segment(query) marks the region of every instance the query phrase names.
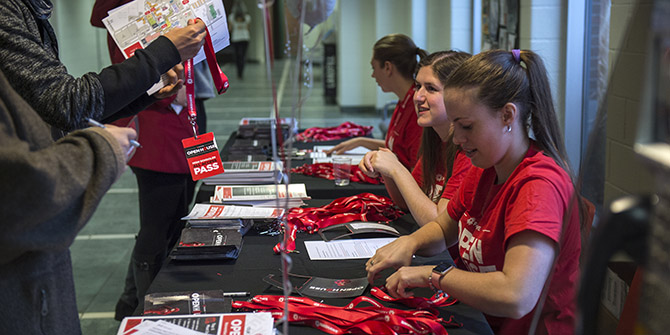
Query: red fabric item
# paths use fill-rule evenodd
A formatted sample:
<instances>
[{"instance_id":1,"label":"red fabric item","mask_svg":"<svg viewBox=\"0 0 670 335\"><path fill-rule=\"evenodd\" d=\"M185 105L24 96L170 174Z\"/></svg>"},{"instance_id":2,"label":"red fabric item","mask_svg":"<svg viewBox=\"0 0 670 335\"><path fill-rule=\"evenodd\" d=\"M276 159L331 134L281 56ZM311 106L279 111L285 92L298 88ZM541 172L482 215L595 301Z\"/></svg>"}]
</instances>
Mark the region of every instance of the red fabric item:
<instances>
[{"instance_id":1,"label":"red fabric item","mask_svg":"<svg viewBox=\"0 0 670 335\"><path fill-rule=\"evenodd\" d=\"M394 206L391 199L369 193L363 193L352 196L339 198L324 206L312 208L294 208L290 209L287 217L287 221L289 225L289 240L293 241L292 247L290 244L286 246L286 252L293 252L295 249L295 234L299 231L306 231L310 233L315 233L319 229L333 225L355 221L378 222L388 222L396 219L405 214ZM278 254L281 250L279 243L272 250Z\"/></svg>"},{"instance_id":2,"label":"red fabric item","mask_svg":"<svg viewBox=\"0 0 670 335\"><path fill-rule=\"evenodd\" d=\"M373 127L371 126L362 126L349 122L345 122L338 126L326 128L316 127L309 128L297 135L296 140L304 142L329 141L354 137L367 136L371 134Z\"/></svg>"},{"instance_id":3,"label":"red fabric item","mask_svg":"<svg viewBox=\"0 0 670 335\"><path fill-rule=\"evenodd\" d=\"M385 141L386 147L392 151L398 158L401 163L409 170L414 167L416 163L423 130L417 123L417 116L413 100L415 89L413 84L406 94L402 101L398 102L391 119Z\"/></svg>"},{"instance_id":4,"label":"red fabric item","mask_svg":"<svg viewBox=\"0 0 670 335\"><path fill-rule=\"evenodd\" d=\"M105 29L102 19L108 16L108 11L127 3L133 0L96 0L92 10L90 22L93 26ZM122 51L118 48L111 35L107 33L107 41L108 49L112 63L114 64L119 63L125 60Z\"/></svg>"},{"instance_id":5,"label":"red fabric item","mask_svg":"<svg viewBox=\"0 0 670 335\"><path fill-rule=\"evenodd\" d=\"M334 180L334 169L332 163L317 163L313 164L305 164L299 167L290 169L292 173L298 173L311 176ZM351 165L350 181L354 182L372 184L379 184L382 182L377 178L371 178L366 175L359 169L358 165Z\"/></svg>"},{"instance_id":6,"label":"red fabric item","mask_svg":"<svg viewBox=\"0 0 670 335\"><path fill-rule=\"evenodd\" d=\"M579 213L574 195L574 189L569 175L549 157L532 145L525 157L504 184L495 185L496 173L493 167L484 170L477 168L471 168L455 197L450 201L447 209L450 216L459 223L459 247L461 259L468 270L475 272L502 271L507 243L517 233L529 230L545 235L560 245L560 252L553 274L537 331L549 334L568 334L574 332L576 287L579 269L579 259L581 247ZM520 319L502 318L486 316L496 334L527 334L535 309ZM563 237L561 235L564 216L570 214Z\"/></svg>"},{"instance_id":7,"label":"red fabric item","mask_svg":"<svg viewBox=\"0 0 670 335\"><path fill-rule=\"evenodd\" d=\"M169 173L190 173L181 140L193 136L193 130L185 110L178 115L168 106L160 108L160 103L169 99L164 99L137 114L139 128L137 141L143 146L136 149L135 153L127 165L154 171ZM118 126L126 126L132 118L123 118L112 123Z\"/></svg>"},{"instance_id":8,"label":"red fabric item","mask_svg":"<svg viewBox=\"0 0 670 335\"><path fill-rule=\"evenodd\" d=\"M399 303L412 308L423 309L423 310L438 307L451 306L459 301L456 299L450 298L448 294L444 292L436 292L431 298L417 297L416 296L408 298L393 298L387 293L384 287L374 287L370 290L371 295L383 301Z\"/></svg>"},{"instance_id":9,"label":"red fabric item","mask_svg":"<svg viewBox=\"0 0 670 335\"><path fill-rule=\"evenodd\" d=\"M441 198L450 199L452 198L457 190L466 174L472 166L470 159L460 151L458 152L452 166L452 175L447 182L446 188L443 193L444 183L444 176L441 174L437 174L435 184L436 186L432 193L429 197L436 203L438 202L441 193ZM411 173L420 188L423 186L423 161L420 157Z\"/></svg>"},{"instance_id":10,"label":"red fabric item","mask_svg":"<svg viewBox=\"0 0 670 335\"><path fill-rule=\"evenodd\" d=\"M289 322L304 324L318 329L329 334L426 334L448 335L445 326L462 326L451 318L447 320L439 318L436 310L402 310L385 307L375 300L365 296L360 296L344 307L327 305L305 297L288 297L288 318ZM231 307L248 311L260 311L271 312L275 320L283 317L285 304L283 296L258 295L254 297L249 301L234 301ZM358 307L363 303L368 303L373 306Z\"/></svg>"}]
</instances>

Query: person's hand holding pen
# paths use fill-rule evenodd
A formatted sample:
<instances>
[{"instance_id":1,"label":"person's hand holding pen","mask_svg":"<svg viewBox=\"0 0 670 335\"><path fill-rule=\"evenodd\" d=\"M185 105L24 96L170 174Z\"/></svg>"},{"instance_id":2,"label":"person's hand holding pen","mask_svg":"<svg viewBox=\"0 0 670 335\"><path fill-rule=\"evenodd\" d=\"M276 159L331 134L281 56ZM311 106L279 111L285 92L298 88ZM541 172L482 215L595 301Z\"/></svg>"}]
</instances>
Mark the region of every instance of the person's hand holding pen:
<instances>
[{"instance_id":1,"label":"person's hand holding pen","mask_svg":"<svg viewBox=\"0 0 670 335\"><path fill-rule=\"evenodd\" d=\"M135 148L141 147L140 143L136 141L137 134L135 130L131 128L127 127L118 127L110 124L106 125L100 123L92 119L88 119L87 121L89 125L106 129L119 143L126 154L126 161L128 161L134 152Z\"/></svg>"}]
</instances>

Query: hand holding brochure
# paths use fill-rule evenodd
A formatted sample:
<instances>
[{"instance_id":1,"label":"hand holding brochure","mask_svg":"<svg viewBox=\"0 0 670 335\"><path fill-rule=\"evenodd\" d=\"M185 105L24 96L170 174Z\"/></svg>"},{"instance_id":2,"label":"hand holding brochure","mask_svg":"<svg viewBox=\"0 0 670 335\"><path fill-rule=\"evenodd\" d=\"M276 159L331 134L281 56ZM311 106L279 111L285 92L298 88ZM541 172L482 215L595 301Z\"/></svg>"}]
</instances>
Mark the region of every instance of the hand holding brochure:
<instances>
[{"instance_id":1,"label":"hand holding brochure","mask_svg":"<svg viewBox=\"0 0 670 335\"><path fill-rule=\"evenodd\" d=\"M203 0L199 1L183 0L158 0L154 1L142 0L135 0L108 12L108 16L103 19L103 23L111 36L126 58L131 57L137 49L143 49L161 35L176 27L185 27L190 19L200 18L204 21L211 35L215 53L231 44L229 34L225 10L221 0ZM151 95L164 86L163 82L159 82L146 92ZM206 58L203 49L193 58L195 64Z\"/></svg>"}]
</instances>

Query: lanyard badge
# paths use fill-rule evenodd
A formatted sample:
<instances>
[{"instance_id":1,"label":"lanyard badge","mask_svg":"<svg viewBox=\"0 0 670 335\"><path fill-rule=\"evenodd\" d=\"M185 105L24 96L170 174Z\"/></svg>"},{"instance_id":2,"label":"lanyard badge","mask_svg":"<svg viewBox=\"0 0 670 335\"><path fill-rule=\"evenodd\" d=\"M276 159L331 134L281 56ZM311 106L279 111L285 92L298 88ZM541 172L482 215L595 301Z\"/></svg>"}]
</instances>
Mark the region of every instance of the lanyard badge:
<instances>
[{"instance_id":1,"label":"lanyard badge","mask_svg":"<svg viewBox=\"0 0 670 335\"><path fill-rule=\"evenodd\" d=\"M196 137L183 139L182 141L191 174L194 181L218 174L224 172L224 171L217 145L212 132L210 132Z\"/></svg>"},{"instance_id":2,"label":"lanyard badge","mask_svg":"<svg viewBox=\"0 0 670 335\"><path fill-rule=\"evenodd\" d=\"M188 118L193 130L194 137L182 139L182 144L184 148L189 168L194 181L219 174L224 172L223 166L213 132L199 135L196 123L197 113L195 106L194 76L193 73L193 60L189 59L184 63L185 80ZM219 68L209 32L207 29L205 45L205 53L207 62L219 94L225 93L229 85L226 75Z\"/></svg>"}]
</instances>

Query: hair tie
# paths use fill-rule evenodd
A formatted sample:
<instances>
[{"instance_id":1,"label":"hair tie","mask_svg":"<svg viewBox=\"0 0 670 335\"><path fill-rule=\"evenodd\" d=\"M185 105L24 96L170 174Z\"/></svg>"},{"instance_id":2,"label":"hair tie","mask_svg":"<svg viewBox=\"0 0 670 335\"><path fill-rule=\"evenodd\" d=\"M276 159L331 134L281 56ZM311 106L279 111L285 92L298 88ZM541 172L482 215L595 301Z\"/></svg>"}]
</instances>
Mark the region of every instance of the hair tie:
<instances>
[{"instance_id":1,"label":"hair tie","mask_svg":"<svg viewBox=\"0 0 670 335\"><path fill-rule=\"evenodd\" d=\"M520 57L521 50L519 49L513 49L511 51L516 62L516 63L520 65L521 60Z\"/></svg>"}]
</instances>

